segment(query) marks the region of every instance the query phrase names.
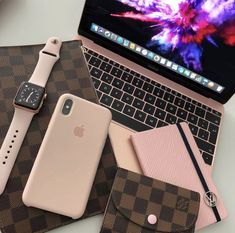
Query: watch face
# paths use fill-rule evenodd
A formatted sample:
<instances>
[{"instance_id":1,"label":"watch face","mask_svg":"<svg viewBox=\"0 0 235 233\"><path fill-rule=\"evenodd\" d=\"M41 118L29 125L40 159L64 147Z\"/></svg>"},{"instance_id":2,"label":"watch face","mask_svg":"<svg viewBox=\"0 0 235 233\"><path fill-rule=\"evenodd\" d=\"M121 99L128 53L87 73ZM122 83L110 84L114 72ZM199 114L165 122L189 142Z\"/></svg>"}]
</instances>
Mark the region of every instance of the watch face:
<instances>
[{"instance_id":1,"label":"watch face","mask_svg":"<svg viewBox=\"0 0 235 233\"><path fill-rule=\"evenodd\" d=\"M45 92L45 88L42 87L28 82L24 82L20 87L15 98L14 104L18 106L24 107L32 110L36 110L39 108L44 96Z\"/></svg>"}]
</instances>

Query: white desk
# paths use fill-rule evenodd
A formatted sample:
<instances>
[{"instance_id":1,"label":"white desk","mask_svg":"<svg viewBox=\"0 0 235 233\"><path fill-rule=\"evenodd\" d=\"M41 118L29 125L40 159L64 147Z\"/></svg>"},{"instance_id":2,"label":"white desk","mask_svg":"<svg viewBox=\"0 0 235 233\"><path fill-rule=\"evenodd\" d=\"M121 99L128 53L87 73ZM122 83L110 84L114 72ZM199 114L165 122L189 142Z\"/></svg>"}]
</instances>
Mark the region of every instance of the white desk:
<instances>
[{"instance_id":1,"label":"white desk","mask_svg":"<svg viewBox=\"0 0 235 233\"><path fill-rule=\"evenodd\" d=\"M84 0L4 0L0 5L0 46L17 45L43 43L52 35L58 36L64 40L69 40L76 34L80 17L84 3ZM200 231L200 233L233 233L235 226L235 187L234 183L235 179L235 145L234 141L235 125L235 95L225 106L225 116L220 139L213 176L219 190L229 213L229 217L224 221L218 224L213 225L205 229ZM89 219L77 222L65 227L52 231L54 233L98 233L101 225L102 217L101 215Z\"/></svg>"}]
</instances>

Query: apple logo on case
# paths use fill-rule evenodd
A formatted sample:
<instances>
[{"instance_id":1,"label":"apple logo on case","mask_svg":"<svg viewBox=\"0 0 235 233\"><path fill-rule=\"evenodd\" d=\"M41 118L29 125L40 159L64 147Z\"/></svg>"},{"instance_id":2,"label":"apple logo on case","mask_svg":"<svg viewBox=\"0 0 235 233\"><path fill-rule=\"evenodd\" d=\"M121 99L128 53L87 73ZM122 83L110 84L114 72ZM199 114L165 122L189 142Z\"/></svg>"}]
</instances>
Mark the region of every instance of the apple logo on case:
<instances>
[{"instance_id":1,"label":"apple logo on case","mask_svg":"<svg viewBox=\"0 0 235 233\"><path fill-rule=\"evenodd\" d=\"M83 137L84 135L84 133L85 129L83 125L75 127L74 131L74 135L78 137Z\"/></svg>"}]
</instances>

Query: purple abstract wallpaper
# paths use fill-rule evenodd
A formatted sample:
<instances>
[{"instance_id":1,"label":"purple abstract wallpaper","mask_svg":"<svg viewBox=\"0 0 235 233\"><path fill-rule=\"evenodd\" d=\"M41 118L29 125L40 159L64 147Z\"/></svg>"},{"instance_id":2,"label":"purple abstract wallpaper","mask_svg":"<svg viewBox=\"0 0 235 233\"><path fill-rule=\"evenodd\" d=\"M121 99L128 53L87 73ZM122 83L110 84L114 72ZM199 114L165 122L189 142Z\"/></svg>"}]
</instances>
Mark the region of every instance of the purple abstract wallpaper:
<instances>
[{"instance_id":1,"label":"purple abstract wallpaper","mask_svg":"<svg viewBox=\"0 0 235 233\"><path fill-rule=\"evenodd\" d=\"M162 55L177 51L184 64L188 68L192 68L198 72L202 72L204 68L202 64L202 58L204 51L205 42L209 43L211 46L219 48L223 44L227 46L234 47L235 45L235 0L113 0L119 2L128 7L128 10L123 10L117 13L118 9L110 13L111 16L133 21L138 21L146 24L151 33L151 37L146 44L146 47L154 49L155 47Z\"/></svg>"}]
</instances>

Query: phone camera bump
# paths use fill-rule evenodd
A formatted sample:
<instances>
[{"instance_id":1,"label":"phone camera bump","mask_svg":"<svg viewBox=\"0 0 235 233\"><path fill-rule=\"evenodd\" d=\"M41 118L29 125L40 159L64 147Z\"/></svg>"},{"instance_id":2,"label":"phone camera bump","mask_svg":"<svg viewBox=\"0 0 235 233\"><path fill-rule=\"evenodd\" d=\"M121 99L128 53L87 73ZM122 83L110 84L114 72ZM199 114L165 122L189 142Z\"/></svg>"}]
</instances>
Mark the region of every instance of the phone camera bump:
<instances>
[{"instance_id":1,"label":"phone camera bump","mask_svg":"<svg viewBox=\"0 0 235 233\"><path fill-rule=\"evenodd\" d=\"M67 115L71 112L72 104L73 106L73 101L70 99L66 99L62 108L62 113L63 115Z\"/></svg>"}]
</instances>

